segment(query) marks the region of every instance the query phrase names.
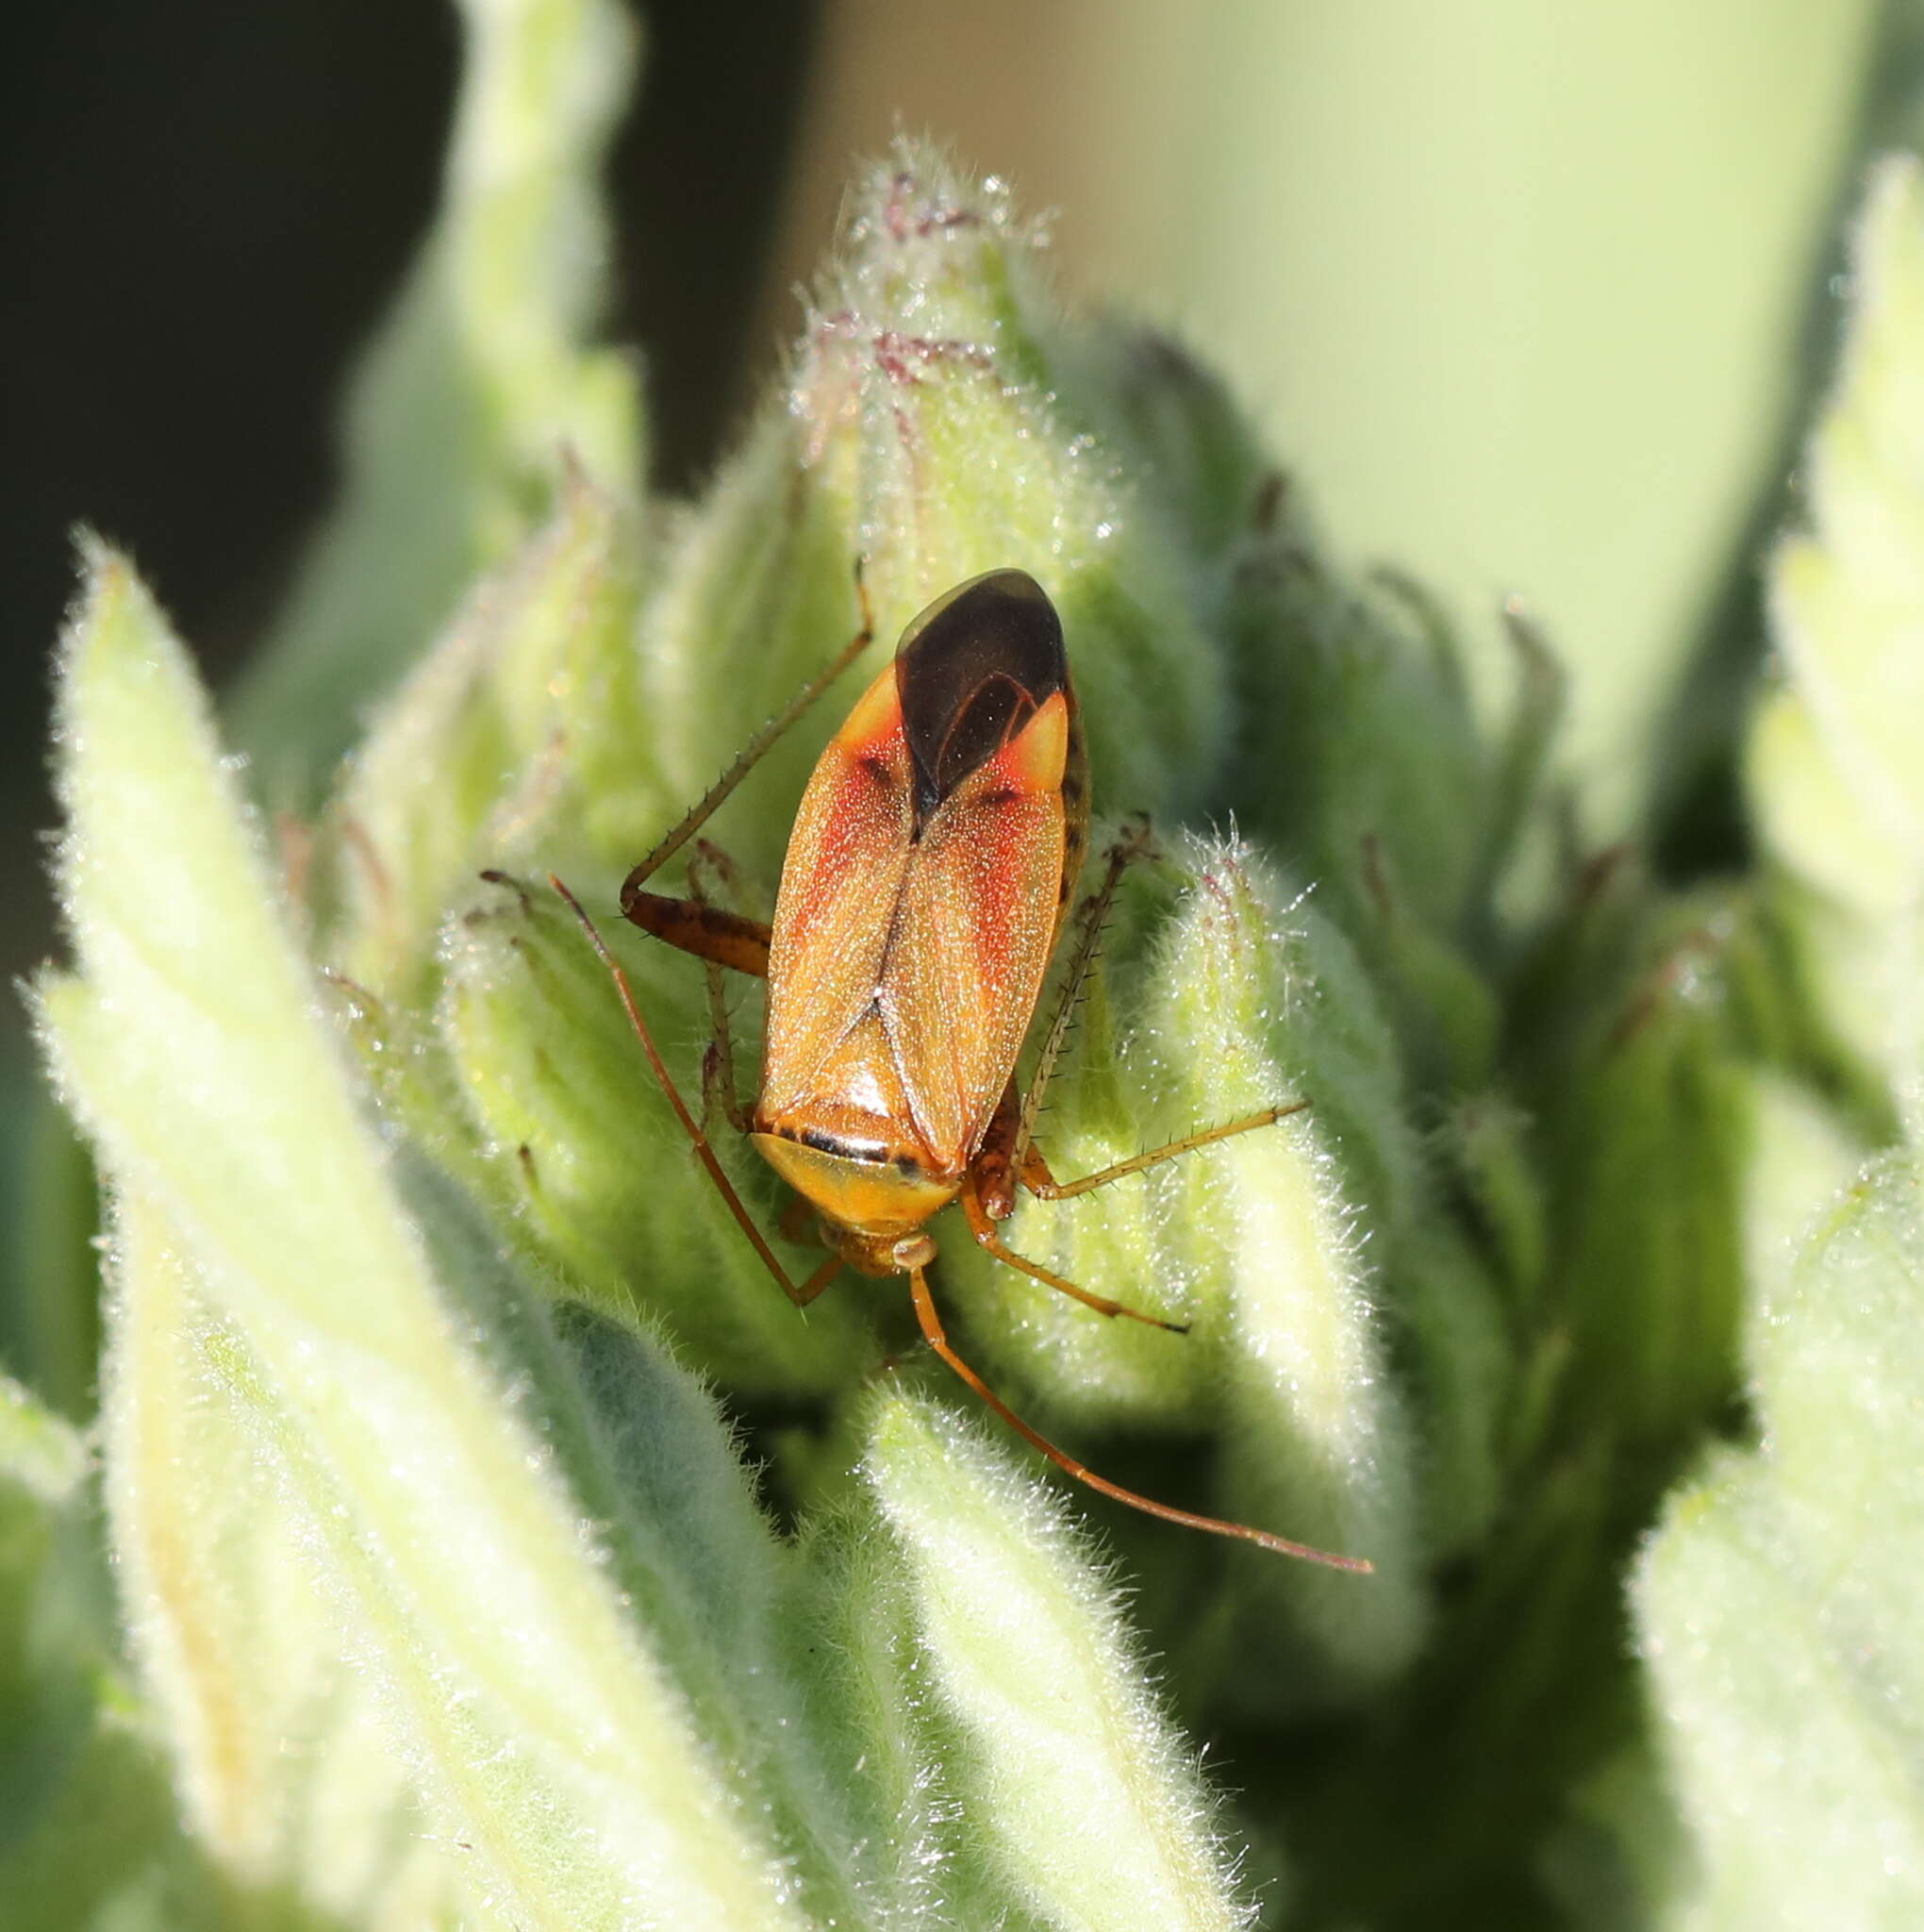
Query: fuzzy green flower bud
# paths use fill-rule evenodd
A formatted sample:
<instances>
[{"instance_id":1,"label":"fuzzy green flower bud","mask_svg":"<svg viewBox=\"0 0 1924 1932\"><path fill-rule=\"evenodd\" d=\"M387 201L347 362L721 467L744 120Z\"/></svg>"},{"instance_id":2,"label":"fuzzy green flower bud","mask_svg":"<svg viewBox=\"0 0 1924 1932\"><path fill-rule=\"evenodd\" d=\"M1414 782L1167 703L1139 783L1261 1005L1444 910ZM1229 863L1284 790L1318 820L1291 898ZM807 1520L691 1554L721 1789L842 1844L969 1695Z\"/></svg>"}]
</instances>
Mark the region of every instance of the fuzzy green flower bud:
<instances>
[{"instance_id":1,"label":"fuzzy green flower bud","mask_svg":"<svg viewBox=\"0 0 1924 1932\"><path fill-rule=\"evenodd\" d=\"M1418 915L1440 936L1459 932L1490 833L1490 759L1480 740L1454 641L1441 619L1397 580L1358 590L1326 563L1298 495L1278 481L1243 547L1231 610L1240 721L1236 793L1242 821L1283 845L1360 931L1373 923L1372 896L1407 895Z\"/></svg>"},{"instance_id":2,"label":"fuzzy green flower bud","mask_svg":"<svg viewBox=\"0 0 1924 1932\"><path fill-rule=\"evenodd\" d=\"M1387 1298L1400 1316L1399 1358L1413 1387L1413 1407L1420 1419L1422 1451L1415 1457L1423 1541L1436 1558L1475 1550L1498 1516L1514 1451L1515 1401L1518 1377L1513 1328L1491 1270L1446 1217L1434 1213L1417 1240L1405 1243L1396 1262Z\"/></svg>"},{"instance_id":3,"label":"fuzzy green flower bud","mask_svg":"<svg viewBox=\"0 0 1924 1932\"><path fill-rule=\"evenodd\" d=\"M1224 749L1220 653L1188 610L1178 550L1092 422L1077 421L1057 391L1049 345L1055 326L1037 270L1038 235L1016 221L1001 183L974 184L932 151L905 144L860 185L852 203L846 253L821 282L794 375L794 407L807 433L810 468L846 503L861 550L873 558L876 602L886 628L897 627L935 596L976 573L1019 560L1044 583L1073 639L1099 793L1116 809L1186 809Z\"/></svg>"},{"instance_id":4,"label":"fuzzy green flower bud","mask_svg":"<svg viewBox=\"0 0 1924 1932\"><path fill-rule=\"evenodd\" d=\"M1066 392L1078 410L1103 423L1109 440L1130 459L1136 486L1179 536L1186 550L1202 566L1195 588L1213 600L1227 589L1226 569L1260 517L1276 475L1270 460L1225 383L1179 341L1151 327L1111 317L1097 317L1079 328L1058 331L1051 344Z\"/></svg>"},{"instance_id":5,"label":"fuzzy green flower bud","mask_svg":"<svg viewBox=\"0 0 1924 1932\"><path fill-rule=\"evenodd\" d=\"M955 1791L1014 1893L1045 1924L1096 1927L1232 1928L1247 1923L1223 1848L1210 1828L1210 1805L1197 1774L1140 1680L1113 1595L1078 1549L1056 1498L983 1446L975 1432L942 1408L894 1395L875 1403L865 1473L907 1568L911 1616L926 1651L937 1697L967 1742L957 1760Z\"/></svg>"},{"instance_id":6,"label":"fuzzy green flower bud","mask_svg":"<svg viewBox=\"0 0 1924 1932\"><path fill-rule=\"evenodd\" d=\"M1358 587L1325 560L1302 507L1282 475L1271 475L1234 552L1224 611L1238 730L1231 792L1240 823L1290 859L1352 939L1391 1008L1418 1090L1455 1094L1486 1085L1493 1073L1500 1022L1497 996L1483 964L1496 923L1495 895L1533 802L1561 688L1532 634L1518 628L1519 678L1514 716L1501 742L1488 740L1475 717L1458 647L1448 622L1415 585L1385 572Z\"/></svg>"},{"instance_id":7,"label":"fuzzy green flower bud","mask_svg":"<svg viewBox=\"0 0 1924 1932\"><path fill-rule=\"evenodd\" d=\"M1467 1197L1473 1222L1512 1307L1519 1311L1531 1305L1542 1288L1550 1236L1541 1181L1529 1157L1530 1121L1513 1100L1501 1093L1480 1093L1460 1100L1436 1131L1434 1143L1451 1179Z\"/></svg>"},{"instance_id":8,"label":"fuzzy green flower bud","mask_svg":"<svg viewBox=\"0 0 1924 1932\"><path fill-rule=\"evenodd\" d=\"M409 997L420 981L445 908L482 865L505 865L537 845L551 849L563 824L569 842L610 865L639 844L660 814L660 790L649 781L632 653L637 593L633 534L622 508L577 470L568 475L555 515L505 569L486 582L380 712L346 769L329 812L342 911L325 951L345 974L384 999Z\"/></svg>"},{"instance_id":9,"label":"fuzzy green flower bud","mask_svg":"<svg viewBox=\"0 0 1924 1932\"><path fill-rule=\"evenodd\" d=\"M1669 902L1649 899L1637 880L1617 875L1581 888L1564 924L1543 942L1532 1007L1547 1014L1586 1012L1581 1034L1559 1023L1524 1092L1542 1119L1549 1187L1560 1235L1549 1269L1547 1315L1567 1326L1585 1372L1571 1394L1594 1427L1647 1443L1671 1441L1704 1421L1733 1388L1736 1320L1742 1298L1742 1182L1751 1145L1750 1047L1732 1014L1732 959L1748 911L1741 903L1717 894Z\"/></svg>"},{"instance_id":10,"label":"fuzzy green flower bud","mask_svg":"<svg viewBox=\"0 0 1924 1932\"><path fill-rule=\"evenodd\" d=\"M560 1274L569 1291L622 1320L658 1315L707 1369L745 1391L816 1393L844 1382L861 1366L859 1292L848 1286L799 1313L779 1291L699 1165L649 1068L607 972L561 900L543 881L503 878L483 887L446 930L439 1022L451 1067L515 1232ZM607 933L655 1030L672 1046L706 1025L700 968L616 921ZM780 1207L772 1174L718 1112L708 1126L738 1187L763 1225L772 1228ZM743 1004L740 1048L753 1067L760 1030L752 1001ZM805 1274L821 1255L783 1243L791 1263Z\"/></svg>"},{"instance_id":11,"label":"fuzzy green flower bud","mask_svg":"<svg viewBox=\"0 0 1924 1932\"><path fill-rule=\"evenodd\" d=\"M1026 1204L1005 1226L1009 1242L1026 1257L1142 1312L1188 1324L1181 1336L1098 1316L982 1257L955 1254L948 1267L983 1357L1061 1415L1087 1422L1219 1430L1223 1484L1214 1507L1319 1546L1368 1557L1379 1568L1368 1585L1263 1561L1247 1567L1248 1587L1308 1625L1344 1667L1367 1677L1393 1670L1406 1658L1421 1623L1407 1419L1386 1369L1359 1226L1390 1251L1418 1209L1419 1149L1403 1115L1395 1047L1352 952L1310 901L1285 891L1245 846L1196 841L1132 881L1076 1055L1042 1117L1044 1151L1059 1180L1099 1170L1165 1141L1307 1100L1309 1108L1074 1200Z\"/></svg>"},{"instance_id":12,"label":"fuzzy green flower bud","mask_svg":"<svg viewBox=\"0 0 1924 1932\"><path fill-rule=\"evenodd\" d=\"M652 722L645 750L672 800L654 834L658 838L735 758L751 733L780 712L857 631L863 620L852 572L858 553L844 507L816 487L804 464L801 428L784 408L764 412L698 509L689 513L643 608L638 641L644 709ZM775 743L711 830L748 878L771 887L779 873L792 809L822 741L818 723ZM884 622L871 650L823 706L847 705L894 646ZM653 842L651 837L630 858L638 860Z\"/></svg>"},{"instance_id":13,"label":"fuzzy green flower bud","mask_svg":"<svg viewBox=\"0 0 1924 1932\"><path fill-rule=\"evenodd\" d=\"M803 1677L823 1754L841 1779L853 1830L874 1849L867 1902L875 1924L915 1925L945 1913L959 1924L993 1924L1006 1907L1008 1887L961 1804L954 1776L963 1750L958 1724L929 1692L929 1649L917 1624L915 1598L900 1545L869 1507L843 1498L838 1506L810 1509L787 1630L792 1649L809 1661ZM859 1456L864 1438L853 1432L852 1447ZM947 1460L937 1443L933 1458Z\"/></svg>"}]
</instances>

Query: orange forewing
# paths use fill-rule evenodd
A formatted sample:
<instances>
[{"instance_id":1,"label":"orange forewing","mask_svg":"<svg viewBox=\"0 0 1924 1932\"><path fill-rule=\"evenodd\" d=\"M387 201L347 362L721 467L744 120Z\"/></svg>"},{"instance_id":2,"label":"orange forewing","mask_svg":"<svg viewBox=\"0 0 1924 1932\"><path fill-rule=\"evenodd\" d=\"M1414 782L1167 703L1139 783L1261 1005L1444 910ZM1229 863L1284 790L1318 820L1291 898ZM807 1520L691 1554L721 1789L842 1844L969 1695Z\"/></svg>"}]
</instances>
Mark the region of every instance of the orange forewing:
<instances>
[{"instance_id":1,"label":"orange forewing","mask_svg":"<svg viewBox=\"0 0 1924 1932\"><path fill-rule=\"evenodd\" d=\"M882 671L821 756L801 803L786 856L771 936L769 1012L759 1115L770 1122L823 1094L823 1072L839 1087L828 1064L857 1024L871 1014L892 928L891 914L910 865L910 774L892 663Z\"/></svg>"},{"instance_id":2,"label":"orange forewing","mask_svg":"<svg viewBox=\"0 0 1924 1932\"><path fill-rule=\"evenodd\" d=\"M892 666L880 675L822 756L798 810L778 897L771 956L771 1004L758 1118L766 1126L796 1113L834 1122L846 1133L869 1118L876 1140L898 1140L905 1112L931 1169L961 1173L1010 1074L1038 995L1053 941L1064 854L1064 815L1060 788L1070 732L1067 698L1053 693L1010 742L956 788L914 841L910 770Z\"/></svg>"},{"instance_id":3,"label":"orange forewing","mask_svg":"<svg viewBox=\"0 0 1924 1932\"><path fill-rule=\"evenodd\" d=\"M929 821L904 886L881 990L882 1015L919 1128L944 1163L959 1169L972 1154L1013 1070L1042 987L1054 935L1064 853L1064 812L1060 784L1068 740L1068 700L1059 692L1050 697L1011 743L957 787Z\"/></svg>"}]
</instances>

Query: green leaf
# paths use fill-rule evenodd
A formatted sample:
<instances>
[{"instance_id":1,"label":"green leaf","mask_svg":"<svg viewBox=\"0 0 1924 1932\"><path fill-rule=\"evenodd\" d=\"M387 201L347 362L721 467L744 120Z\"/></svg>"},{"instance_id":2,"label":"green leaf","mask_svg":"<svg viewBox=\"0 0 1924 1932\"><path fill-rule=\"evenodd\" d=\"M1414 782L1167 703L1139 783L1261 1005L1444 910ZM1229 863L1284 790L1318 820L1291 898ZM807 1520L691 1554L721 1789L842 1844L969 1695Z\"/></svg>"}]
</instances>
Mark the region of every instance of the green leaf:
<instances>
[{"instance_id":1,"label":"green leaf","mask_svg":"<svg viewBox=\"0 0 1924 1932\"><path fill-rule=\"evenodd\" d=\"M288 1470L235 1385L247 1347L166 1236L163 1217L124 1196L116 1217L105 1415L110 1530L132 1647L171 1751L186 1819L231 1882L350 1924L426 1924L478 1910L484 1923L506 1924L463 1883L473 1871L422 1804L415 1775L386 1724L376 1680L344 1636L340 1607L311 1562L316 1525L290 1491Z\"/></svg>"},{"instance_id":2,"label":"green leaf","mask_svg":"<svg viewBox=\"0 0 1924 1932\"><path fill-rule=\"evenodd\" d=\"M780 1750L728 1750L738 1725L780 1727L780 1715L720 1667L662 1548L623 1507L605 1444L526 1291L513 1286L441 1189L404 1204L391 1165L312 1014L312 989L284 928L258 838L240 808L186 658L124 563L92 553L88 594L64 648L58 699L68 829L59 873L85 980L50 980L42 990L44 1022L62 1081L98 1141L141 1233L192 1274L234 1339L221 1353L222 1384L259 1427L312 1534L304 1544L326 1591L347 1607L341 1642L373 1673L394 1748L415 1766L441 1832L473 1848L475 1883L499 1890L525 1923L579 1925L636 1919L760 1927L799 1924L796 1824ZM763 1541L732 1583L742 1605L770 1601L773 1555ZM833 1870L804 1857L803 1883L838 1889Z\"/></svg>"},{"instance_id":3,"label":"green leaf","mask_svg":"<svg viewBox=\"0 0 1924 1932\"><path fill-rule=\"evenodd\" d=\"M82 1438L18 1386L0 1378L0 1897L8 1902L8 1924L28 1932L58 1932L87 1923L160 1929L171 1924L225 1926L224 1902L180 1833L172 1791L147 1720L121 1678L112 1638L91 1457Z\"/></svg>"},{"instance_id":4,"label":"green leaf","mask_svg":"<svg viewBox=\"0 0 1924 1932\"><path fill-rule=\"evenodd\" d=\"M1914 641L1924 594L1917 558L1924 520L1924 188L1916 159L1888 159L1875 173L1853 248L1854 309L1840 379L1810 446L1811 533L1784 539L1772 564L1772 619L1788 682L1766 701L1753 732L1750 786L1766 838L1807 890L1781 895L1834 1030L1883 1073L1911 1120L1911 1138L1837 1191L1860 1151L1861 1118L1842 1118L1780 1081L1759 1084L1756 1146L1746 1195L1752 1296L1744 1341L1762 1441L1750 1453L1719 1452L1694 1484L1674 1496L1635 1578L1634 1607L1672 1785L1695 1841L1696 1874L1678 1888L1684 1922L1702 1926L1909 1925L1924 1911L1924 1646L1918 1643L1915 1581L1924 1558L1924 1429L1916 1394L1924 1374L1924 1250L1916 1116L1920 1051L1918 878L1924 877L1924 682Z\"/></svg>"},{"instance_id":5,"label":"green leaf","mask_svg":"<svg viewBox=\"0 0 1924 1932\"><path fill-rule=\"evenodd\" d=\"M1916 1579L1924 1558L1924 1432L1916 1399L1924 1360L1924 1232L1916 1154L1907 1150L1869 1169L1787 1274L1765 1294L1749 1333L1764 1440L1756 1453L1717 1456L1698 1482L1673 1498L1636 1578L1635 1609L1675 1790L1695 1838L1700 1875L1690 1923L1760 1928L1827 1924L1899 1927L1924 1912L1924 1662L1915 1614Z\"/></svg>"},{"instance_id":6,"label":"green leaf","mask_svg":"<svg viewBox=\"0 0 1924 1932\"><path fill-rule=\"evenodd\" d=\"M1915 911L1924 864L1924 660L1914 643L1924 609L1924 172L1911 156L1886 158L1873 175L1852 246L1852 311L1838 380L1808 448L1805 469L1811 529L1785 537L1770 563L1770 616L1785 681L1762 706L1750 746L1749 788L1765 841L1822 895L1808 921L1833 1025L1904 1091L1924 1066L1924 1005L1917 992L1924 941Z\"/></svg>"}]
</instances>

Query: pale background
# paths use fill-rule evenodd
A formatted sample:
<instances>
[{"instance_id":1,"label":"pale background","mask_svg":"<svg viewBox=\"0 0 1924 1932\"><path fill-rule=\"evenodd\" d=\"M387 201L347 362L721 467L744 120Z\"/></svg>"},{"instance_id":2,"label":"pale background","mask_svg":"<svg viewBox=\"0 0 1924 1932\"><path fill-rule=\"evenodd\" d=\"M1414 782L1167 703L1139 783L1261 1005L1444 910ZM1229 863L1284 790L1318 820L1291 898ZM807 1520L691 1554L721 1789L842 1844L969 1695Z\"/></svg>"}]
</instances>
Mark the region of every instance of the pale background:
<instances>
[{"instance_id":1,"label":"pale background","mask_svg":"<svg viewBox=\"0 0 1924 1932\"><path fill-rule=\"evenodd\" d=\"M1583 8L1525 0L985 0L967 8L843 0L827 8L771 284L770 327L828 232L851 154L874 150L898 124L945 134L970 163L1010 178L1026 206L1053 208L1064 285L1119 296L1177 327L1230 373L1346 555L1398 561L1439 588L1483 641L1492 683L1501 673L1489 615L1502 596L1519 592L1557 641L1577 680L1570 745L1601 832L1617 829L1635 809L1642 779L1633 753L1675 689L1674 666L1724 585L1783 443L1811 291L1855 146L1881 10L1866 0L1633 0Z\"/></svg>"}]
</instances>

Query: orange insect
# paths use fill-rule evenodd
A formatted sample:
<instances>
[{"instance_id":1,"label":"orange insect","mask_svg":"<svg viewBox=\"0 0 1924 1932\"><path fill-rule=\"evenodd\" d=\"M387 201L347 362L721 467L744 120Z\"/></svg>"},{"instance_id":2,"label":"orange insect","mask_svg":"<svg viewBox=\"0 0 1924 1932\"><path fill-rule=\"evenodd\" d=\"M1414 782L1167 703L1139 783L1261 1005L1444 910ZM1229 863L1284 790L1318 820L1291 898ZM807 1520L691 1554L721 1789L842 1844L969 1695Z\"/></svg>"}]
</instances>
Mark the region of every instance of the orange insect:
<instances>
[{"instance_id":1,"label":"orange insect","mask_svg":"<svg viewBox=\"0 0 1924 1932\"><path fill-rule=\"evenodd\" d=\"M793 1283L744 1206L668 1073L622 969L572 893L554 879L614 977L635 1034L696 1153L771 1274L797 1306L807 1305L845 1265L872 1275L906 1274L921 1330L933 1351L1017 1433L1076 1480L1149 1514L1345 1570L1368 1571L1370 1564L1139 1496L1087 1470L1017 1417L949 1344L925 1276L937 1249L925 1225L939 1209L959 1201L972 1237L996 1258L1102 1314L1179 1330L1074 1284L1007 1249L995 1227L1013 1211L1018 1184L1045 1200L1075 1197L1211 1141L1271 1124L1302 1106L1275 1108L1165 1145L1067 1184L1054 1180L1032 1135L1040 1104L1121 871L1148 843L1140 831L1112 849L1103 885L1080 911L1073 958L1025 1100L1013 1076L1086 847L1088 817L1086 750L1056 611L1027 574L1005 568L962 584L921 612L822 754L797 811L771 928L694 897L669 898L644 891L646 881L688 841L768 748L871 641L866 593L858 634L750 743L693 810L625 879L620 908L633 924L705 961L717 1037L705 1064L705 1087L817 1218L830 1255L804 1283ZM721 979L723 967L768 980L765 1067L752 1114L737 1099Z\"/></svg>"}]
</instances>

